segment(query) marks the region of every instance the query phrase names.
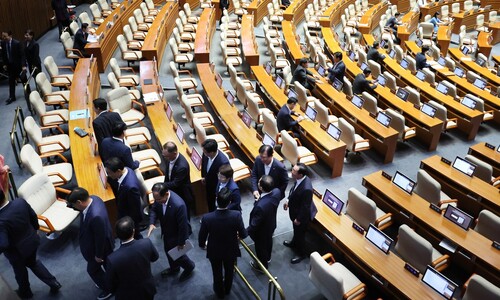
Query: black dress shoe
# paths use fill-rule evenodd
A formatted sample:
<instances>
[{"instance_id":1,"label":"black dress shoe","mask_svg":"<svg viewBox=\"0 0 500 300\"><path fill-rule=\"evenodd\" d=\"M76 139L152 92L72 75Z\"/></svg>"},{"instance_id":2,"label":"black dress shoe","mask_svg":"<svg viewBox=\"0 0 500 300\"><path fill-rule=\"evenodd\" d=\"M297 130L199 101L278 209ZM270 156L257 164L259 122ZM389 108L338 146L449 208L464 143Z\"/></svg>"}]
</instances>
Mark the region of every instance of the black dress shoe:
<instances>
[{"instance_id":1,"label":"black dress shoe","mask_svg":"<svg viewBox=\"0 0 500 300\"><path fill-rule=\"evenodd\" d=\"M290 241L285 240L283 243L283 245L287 247L292 248L294 247L294 244Z\"/></svg>"},{"instance_id":2,"label":"black dress shoe","mask_svg":"<svg viewBox=\"0 0 500 300\"><path fill-rule=\"evenodd\" d=\"M23 291L17 290L15 291L16 293L19 297L19 298L24 299L29 299L33 298L33 292L32 294L31 290L27 291Z\"/></svg>"},{"instance_id":3,"label":"black dress shoe","mask_svg":"<svg viewBox=\"0 0 500 300\"><path fill-rule=\"evenodd\" d=\"M252 260L251 262L250 260L250 264L253 270L258 271L256 272L264 273L262 269Z\"/></svg>"},{"instance_id":4,"label":"black dress shoe","mask_svg":"<svg viewBox=\"0 0 500 300\"><path fill-rule=\"evenodd\" d=\"M50 293L56 293L61 289L62 285L56 280L50 287Z\"/></svg>"},{"instance_id":5,"label":"black dress shoe","mask_svg":"<svg viewBox=\"0 0 500 300\"><path fill-rule=\"evenodd\" d=\"M303 256L299 256L292 258L291 261L292 264L296 264L301 262L301 261L305 259L305 257Z\"/></svg>"},{"instance_id":6,"label":"black dress shoe","mask_svg":"<svg viewBox=\"0 0 500 300\"><path fill-rule=\"evenodd\" d=\"M192 276L194 269L193 267L192 269L186 270L184 270L181 274L179 278L179 281L182 282L186 280Z\"/></svg>"},{"instance_id":7,"label":"black dress shoe","mask_svg":"<svg viewBox=\"0 0 500 300\"><path fill-rule=\"evenodd\" d=\"M178 273L179 273L180 269L174 269L169 268L165 269L165 270L161 272L161 276L164 278L165 277L172 276Z\"/></svg>"},{"instance_id":8,"label":"black dress shoe","mask_svg":"<svg viewBox=\"0 0 500 300\"><path fill-rule=\"evenodd\" d=\"M15 98L11 98L6 101L6 105L8 105L14 102L15 101L17 100Z\"/></svg>"}]
</instances>

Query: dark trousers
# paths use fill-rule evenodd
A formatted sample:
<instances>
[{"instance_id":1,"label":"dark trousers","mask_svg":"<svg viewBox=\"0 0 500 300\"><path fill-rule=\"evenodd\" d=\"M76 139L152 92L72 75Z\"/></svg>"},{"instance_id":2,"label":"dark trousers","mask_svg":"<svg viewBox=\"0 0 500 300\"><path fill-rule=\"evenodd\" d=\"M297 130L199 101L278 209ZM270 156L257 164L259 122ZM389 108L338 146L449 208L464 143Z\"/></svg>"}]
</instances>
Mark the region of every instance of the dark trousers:
<instances>
[{"instance_id":1,"label":"dark trousers","mask_svg":"<svg viewBox=\"0 0 500 300\"><path fill-rule=\"evenodd\" d=\"M271 258L272 248L273 243L272 238L272 234L269 235L260 237L255 240L254 239L255 244L255 248L256 254L257 257L266 268L268 267L268 262Z\"/></svg>"},{"instance_id":2,"label":"dark trousers","mask_svg":"<svg viewBox=\"0 0 500 300\"><path fill-rule=\"evenodd\" d=\"M209 259L211 264L213 276L213 287L214 291L218 297L224 297L224 294L228 294L230 291L232 286L234 270L234 266L236 262L236 258L228 258L224 259Z\"/></svg>"},{"instance_id":3,"label":"dark trousers","mask_svg":"<svg viewBox=\"0 0 500 300\"><path fill-rule=\"evenodd\" d=\"M216 207L215 201L216 203L216 196L215 198L216 192L215 194L215 189L207 188L206 191L206 195L208 210L210 212L215 211Z\"/></svg>"},{"instance_id":4,"label":"dark trousers","mask_svg":"<svg viewBox=\"0 0 500 300\"><path fill-rule=\"evenodd\" d=\"M12 99L16 99L15 91L16 89L16 79L19 78L19 75L21 71L21 68L13 65L9 63L7 66L9 81L9 98Z\"/></svg>"},{"instance_id":5,"label":"dark trousers","mask_svg":"<svg viewBox=\"0 0 500 300\"><path fill-rule=\"evenodd\" d=\"M95 261L95 259L90 259L92 260L87 261L87 271L89 275L96 285L104 291L108 291L105 278L105 272L103 268L106 264L100 264Z\"/></svg>"},{"instance_id":6,"label":"dark trousers","mask_svg":"<svg viewBox=\"0 0 500 300\"><path fill-rule=\"evenodd\" d=\"M13 253L5 254L13 268L16 280L19 286L19 290L21 294L30 294L31 292L28 273L27 268L30 268L33 273L42 281L47 285L52 287L55 283L56 279L47 269L36 257L36 249L32 254L25 258L17 253Z\"/></svg>"},{"instance_id":7,"label":"dark trousers","mask_svg":"<svg viewBox=\"0 0 500 300\"><path fill-rule=\"evenodd\" d=\"M293 238L291 242L295 250L299 256L304 256L306 255L305 244L305 236L308 228L308 224L301 223L301 224L297 226L298 225L293 224L293 231L294 233Z\"/></svg>"},{"instance_id":8,"label":"dark trousers","mask_svg":"<svg viewBox=\"0 0 500 300\"><path fill-rule=\"evenodd\" d=\"M69 18L68 20L59 20L58 19L57 24L59 31L59 37L61 36L63 29L69 26L70 22ZM71 32L70 33L71 35Z\"/></svg>"},{"instance_id":9,"label":"dark trousers","mask_svg":"<svg viewBox=\"0 0 500 300\"><path fill-rule=\"evenodd\" d=\"M190 270L194 269L195 265L195 263L186 255L184 255L180 257L176 260L175 261L172 259L168 253L168 251L172 249L173 247L177 247L177 245L169 245L165 244L164 249L165 252L171 269L176 270L180 268L181 267L185 270Z\"/></svg>"}]
</instances>

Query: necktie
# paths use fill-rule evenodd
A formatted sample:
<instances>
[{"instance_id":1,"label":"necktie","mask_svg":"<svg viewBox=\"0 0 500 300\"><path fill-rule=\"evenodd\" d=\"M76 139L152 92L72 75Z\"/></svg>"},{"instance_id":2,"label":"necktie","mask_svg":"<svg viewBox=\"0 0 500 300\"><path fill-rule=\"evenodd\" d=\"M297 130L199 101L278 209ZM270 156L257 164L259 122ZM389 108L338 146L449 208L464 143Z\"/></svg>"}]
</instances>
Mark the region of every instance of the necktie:
<instances>
[{"instance_id":1,"label":"necktie","mask_svg":"<svg viewBox=\"0 0 500 300\"><path fill-rule=\"evenodd\" d=\"M11 56L11 42L10 40L7 44L7 54L9 62L11 62L12 61Z\"/></svg>"},{"instance_id":2,"label":"necktie","mask_svg":"<svg viewBox=\"0 0 500 300\"><path fill-rule=\"evenodd\" d=\"M297 183L295 181L295 183L290 190L290 194L292 194L294 191L296 187Z\"/></svg>"},{"instance_id":3,"label":"necktie","mask_svg":"<svg viewBox=\"0 0 500 300\"><path fill-rule=\"evenodd\" d=\"M164 204L162 204L163 215L165 216L166 212L166 210L167 206Z\"/></svg>"}]
</instances>

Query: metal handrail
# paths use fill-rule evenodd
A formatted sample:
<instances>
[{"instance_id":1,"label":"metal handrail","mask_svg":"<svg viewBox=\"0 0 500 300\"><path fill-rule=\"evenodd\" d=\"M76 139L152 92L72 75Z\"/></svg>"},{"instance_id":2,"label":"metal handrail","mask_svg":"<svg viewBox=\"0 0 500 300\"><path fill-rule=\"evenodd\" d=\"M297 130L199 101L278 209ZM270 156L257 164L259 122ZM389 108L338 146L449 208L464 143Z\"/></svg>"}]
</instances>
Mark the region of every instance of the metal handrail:
<instances>
[{"instance_id":1,"label":"metal handrail","mask_svg":"<svg viewBox=\"0 0 500 300\"><path fill-rule=\"evenodd\" d=\"M280 296L280 299L284 300L285 296L283 290L278 282L276 277L273 277L271 273L264 266L252 251L246 243L242 240L240 240L240 243L247 252L256 263L263 273L269 278L268 291L268 299L276 299L276 292L277 290ZM235 269L237 273L242 279L247 286L257 299L261 299L261 298L245 277L235 265Z\"/></svg>"},{"instance_id":2,"label":"metal handrail","mask_svg":"<svg viewBox=\"0 0 500 300\"><path fill-rule=\"evenodd\" d=\"M10 169L8 172L8 173L10 188L9 186L9 191L10 199L14 199L18 197L17 188L16 184L15 183L13 175Z\"/></svg>"},{"instance_id":3,"label":"metal handrail","mask_svg":"<svg viewBox=\"0 0 500 300\"><path fill-rule=\"evenodd\" d=\"M17 163L20 168L22 164L19 153L22 146L26 144L29 140L25 131L23 123L25 118L23 112L22 108L18 106L15 111L15 115L11 131L10 132L10 139L12 147L15 157ZM22 139L19 138L18 130L20 130L21 135Z\"/></svg>"}]
</instances>

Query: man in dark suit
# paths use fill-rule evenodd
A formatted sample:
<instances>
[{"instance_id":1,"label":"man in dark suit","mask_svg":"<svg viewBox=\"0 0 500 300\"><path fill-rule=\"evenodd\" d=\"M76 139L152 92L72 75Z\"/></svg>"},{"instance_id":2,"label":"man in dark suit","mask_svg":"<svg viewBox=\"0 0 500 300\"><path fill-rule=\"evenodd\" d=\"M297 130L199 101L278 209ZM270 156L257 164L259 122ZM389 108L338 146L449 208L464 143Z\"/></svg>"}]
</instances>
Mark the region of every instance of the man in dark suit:
<instances>
[{"instance_id":1,"label":"man in dark suit","mask_svg":"<svg viewBox=\"0 0 500 300\"><path fill-rule=\"evenodd\" d=\"M221 12L221 16L219 21L219 25L222 21L222 17L225 15L223 15L223 11L229 9L229 0L220 0L220 4L219 4Z\"/></svg>"},{"instance_id":2,"label":"man in dark suit","mask_svg":"<svg viewBox=\"0 0 500 300\"><path fill-rule=\"evenodd\" d=\"M51 3L52 8L54 13L54 18L56 19L59 31L59 36L57 37L60 37L64 28L69 26L70 22L70 15L68 9L66 0L52 0Z\"/></svg>"},{"instance_id":3,"label":"man in dark suit","mask_svg":"<svg viewBox=\"0 0 500 300\"><path fill-rule=\"evenodd\" d=\"M38 247L40 243L40 239L37 233L39 226L37 215L30 206L24 199L19 198L9 202L1 188L0 190L0 255L4 253L12 267L19 287L17 292L19 297L25 299L34 297L30 287L27 269L29 267L37 277L49 286L52 293L57 293L62 286L56 279L36 257Z\"/></svg>"},{"instance_id":4,"label":"man in dark suit","mask_svg":"<svg viewBox=\"0 0 500 300\"><path fill-rule=\"evenodd\" d=\"M116 157L120 159L125 165L127 167L133 170L138 169L140 162L136 160L133 160L131 148L126 144L125 137L125 131L127 127L126 123L122 122L115 123L112 130L113 137L104 138L99 146L99 150L101 157L102 161L106 161L112 157Z\"/></svg>"},{"instance_id":5,"label":"man in dark suit","mask_svg":"<svg viewBox=\"0 0 500 300\"><path fill-rule=\"evenodd\" d=\"M102 98L96 98L93 102L94 112L96 116L93 121L92 126L94 130L95 139L99 146L101 144L103 139L109 137L113 137L112 131L115 124L119 123L123 123L122 119L119 113L108 111L108 108L106 100Z\"/></svg>"},{"instance_id":6,"label":"man in dark suit","mask_svg":"<svg viewBox=\"0 0 500 300\"><path fill-rule=\"evenodd\" d=\"M190 277L195 267L195 263L185 254L174 261L167 252L176 247L179 251L184 248L191 232L191 228L187 216L186 207L184 201L176 194L168 189L165 183L157 183L152 187L152 191L155 201L150 210L150 225L148 233L148 238L156 227L155 224L159 219L164 243L164 248L170 267L161 272L161 276L165 277L177 274L180 270L181 266L184 270L178 279L183 282Z\"/></svg>"},{"instance_id":7,"label":"man in dark suit","mask_svg":"<svg viewBox=\"0 0 500 300\"><path fill-rule=\"evenodd\" d=\"M213 277L213 289L217 296L222 299L224 296L229 294L232 286L234 268L237 258L241 256L238 240L243 239L247 236L247 232L244 226L241 214L228 208L231 201L231 196L232 192L225 186L217 195L217 201L218 207L216 211L207 214L203 216L198 241L201 248L207 248L207 257L210 261L212 267Z\"/></svg>"},{"instance_id":8,"label":"man in dark suit","mask_svg":"<svg viewBox=\"0 0 500 300\"><path fill-rule=\"evenodd\" d=\"M374 90L377 86L377 83L367 79L367 77L371 75L371 71L368 67L364 69L362 73L358 74L355 78L353 82L352 89L354 94L361 94L366 91L367 92L371 94L375 94Z\"/></svg>"},{"instance_id":9,"label":"man in dark suit","mask_svg":"<svg viewBox=\"0 0 500 300\"><path fill-rule=\"evenodd\" d=\"M33 72L33 77L36 78L36 76L41 70L41 62L39 54L39 45L34 38L34 32L30 29L28 29L25 34L25 42L24 49L25 63L22 69L28 69L29 73ZM32 71L36 68L35 72Z\"/></svg>"},{"instance_id":10,"label":"man in dark suit","mask_svg":"<svg viewBox=\"0 0 500 300\"><path fill-rule=\"evenodd\" d=\"M293 231L294 233L292 241L284 241L284 245L295 249L298 255L290 260L292 264L298 263L308 256L305 247L305 235L311 220L315 217L317 210L313 201L313 190L311 180L307 175L308 171L305 165L301 163L297 163L292 169L292 177L297 181L290 190L288 201L284 203L284 208L285 210L289 209L289 214L290 218L293 223Z\"/></svg>"},{"instance_id":11,"label":"man in dark suit","mask_svg":"<svg viewBox=\"0 0 500 300\"><path fill-rule=\"evenodd\" d=\"M98 299L109 299L112 295L107 286L105 280L105 273L103 269L107 256L113 251L114 245L114 241L112 235L112 231L106 208L102 200L96 196L89 196L88 191L80 187L76 187L71 193L66 200L67 206L77 211L82 212L80 220L79 241L81 253L87 262L87 272L97 286L103 290Z\"/></svg>"},{"instance_id":12,"label":"man in dark suit","mask_svg":"<svg viewBox=\"0 0 500 300\"><path fill-rule=\"evenodd\" d=\"M424 68L430 68L430 66L427 62L426 54L429 50L429 47L427 46L422 46L421 51L420 53L417 53L416 57L415 55L416 69L419 70L420 70Z\"/></svg>"},{"instance_id":13,"label":"man in dark suit","mask_svg":"<svg viewBox=\"0 0 500 300\"><path fill-rule=\"evenodd\" d=\"M343 83L343 79L345 75L345 69L346 69L345 65L342 60L343 54L342 56L342 52L338 51L333 54L333 65L332 67L328 69L328 78L331 84L332 83L334 82L335 78L338 80Z\"/></svg>"},{"instance_id":14,"label":"man in dark suit","mask_svg":"<svg viewBox=\"0 0 500 300\"><path fill-rule=\"evenodd\" d=\"M226 188L230 191L229 200L230 202L226 209L233 210L238 210L241 214L241 198L240 191L238 185L234 182L233 178L234 172L230 164L225 164L220 166L218 176L218 182L216 191L218 195L222 189Z\"/></svg>"},{"instance_id":15,"label":"man in dark suit","mask_svg":"<svg viewBox=\"0 0 500 300\"><path fill-rule=\"evenodd\" d=\"M91 56L87 54L85 50L85 45L90 42L87 41L89 27L88 29L89 24L87 23L82 23L81 28L75 33L74 38L74 43L73 48L79 50L80 54L78 53L76 54L81 55L83 56L81 57L89 57Z\"/></svg>"},{"instance_id":16,"label":"man in dark suit","mask_svg":"<svg viewBox=\"0 0 500 300\"><path fill-rule=\"evenodd\" d=\"M273 177L265 175L258 181L259 188L262 192L259 199L254 204L254 206L250 214L249 225L247 229L249 235L255 243L256 256L266 269L268 265L271 260L272 246L272 238L276 225L276 219L277 209L281 196L280 190L274 187ZM254 261L250 262L252 268L258 271L262 271Z\"/></svg>"},{"instance_id":17,"label":"man in dark suit","mask_svg":"<svg viewBox=\"0 0 500 300\"><path fill-rule=\"evenodd\" d=\"M190 167L188 162L184 156L178 152L176 144L172 141L169 141L163 145L162 154L166 161L165 179L165 183L168 189L174 192L182 198L186 205L188 219L190 219L190 209L193 205L194 199L190 177Z\"/></svg>"},{"instance_id":18,"label":"man in dark suit","mask_svg":"<svg viewBox=\"0 0 500 300\"><path fill-rule=\"evenodd\" d=\"M385 57L386 56L382 54L378 51L380 47L380 43L377 41L375 41L372 46L369 50L367 54L367 60L371 60L381 65L382 67L382 63Z\"/></svg>"},{"instance_id":19,"label":"man in dark suit","mask_svg":"<svg viewBox=\"0 0 500 300\"><path fill-rule=\"evenodd\" d=\"M281 132L282 130L291 131L293 132L293 136L299 138L300 134L299 130L296 125L305 118L295 111L293 111L298 101L295 97L290 97L285 105L282 106L278 113L276 118L278 131ZM297 120L295 120L290 116L293 115L298 116Z\"/></svg>"},{"instance_id":20,"label":"man in dark suit","mask_svg":"<svg viewBox=\"0 0 500 300\"><path fill-rule=\"evenodd\" d=\"M16 101L15 89L16 87L16 81L20 76L22 69L22 65L25 60L24 56L24 52L20 43L20 42L12 38L12 31L2 31L2 40L1 44L2 50L3 68L8 72L9 82L9 97L6 101L7 105L15 101Z\"/></svg>"},{"instance_id":21,"label":"man in dark suit","mask_svg":"<svg viewBox=\"0 0 500 300\"><path fill-rule=\"evenodd\" d=\"M258 199L260 196L258 189L258 183L262 176L267 175L271 176L273 178L274 186L279 189L281 193L279 199L285 198L285 192L288 182L288 174L284 164L277 160L272 157L274 152L272 147L268 145L262 145L259 149L259 155L255 159L251 175L251 180L254 199Z\"/></svg>"},{"instance_id":22,"label":"man in dark suit","mask_svg":"<svg viewBox=\"0 0 500 300\"><path fill-rule=\"evenodd\" d=\"M134 240L134 231L135 225L133 220L129 217L125 217L118 220L115 227L116 235L120 240L121 244L120 248L108 256L106 277L109 288L115 295L115 300L135 299L148 300L152 300L156 292L155 281L151 271L151 262L157 261L159 257L157 250L149 239Z\"/></svg>"},{"instance_id":23,"label":"man in dark suit","mask_svg":"<svg viewBox=\"0 0 500 300\"><path fill-rule=\"evenodd\" d=\"M297 81L305 88L311 91L314 87L316 78L312 75L314 74L308 70L307 71L308 64L308 60L305 58L300 59L300 60L298 65L293 73L292 84L296 81Z\"/></svg>"},{"instance_id":24,"label":"man in dark suit","mask_svg":"<svg viewBox=\"0 0 500 300\"><path fill-rule=\"evenodd\" d=\"M105 161L106 172L110 178L109 183L112 188L116 198L118 217L119 218L126 216L130 216L134 221L136 226L134 239L142 239L140 223L142 220L142 204L141 187L138 179L133 170L125 166L123 162L118 157L113 157Z\"/></svg>"},{"instance_id":25,"label":"man in dark suit","mask_svg":"<svg viewBox=\"0 0 500 300\"><path fill-rule=\"evenodd\" d=\"M209 212L214 211L216 207L215 204L216 189L218 180L217 175L219 169L221 165L230 163L227 157L223 152L219 150L217 142L213 139L207 139L202 145L203 150L202 161L202 166L201 171L202 181L205 185L206 189L206 195L208 208Z\"/></svg>"}]
</instances>

